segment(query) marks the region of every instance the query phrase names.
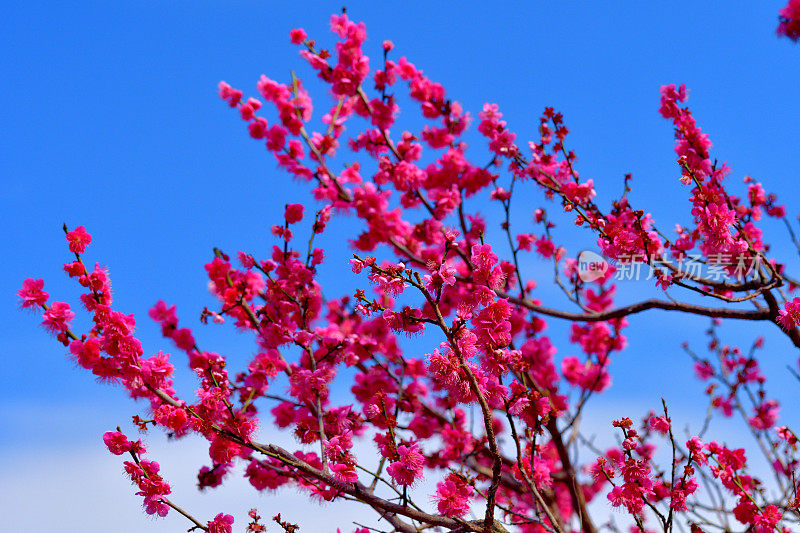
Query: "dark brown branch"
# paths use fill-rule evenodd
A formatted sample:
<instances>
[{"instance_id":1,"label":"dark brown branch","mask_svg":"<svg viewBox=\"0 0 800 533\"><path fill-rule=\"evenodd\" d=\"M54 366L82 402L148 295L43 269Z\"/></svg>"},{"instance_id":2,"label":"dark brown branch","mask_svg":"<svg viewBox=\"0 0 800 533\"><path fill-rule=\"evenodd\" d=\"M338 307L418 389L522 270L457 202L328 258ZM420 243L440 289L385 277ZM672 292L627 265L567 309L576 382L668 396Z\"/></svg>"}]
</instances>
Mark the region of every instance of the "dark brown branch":
<instances>
[{"instance_id":1,"label":"dark brown branch","mask_svg":"<svg viewBox=\"0 0 800 533\"><path fill-rule=\"evenodd\" d=\"M584 495L580 486L578 486L575 472L567 450L564 444L555 418L551 418L546 427L551 437L551 441L555 446L564 470L567 476L565 483L570 493L574 509L578 513L581 524L581 531L584 533L596 533L597 531L589 516Z\"/></svg>"},{"instance_id":2,"label":"dark brown branch","mask_svg":"<svg viewBox=\"0 0 800 533\"><path fill-rule=\"evenodd\" d=\"M773 314L768 310L748 310L706 307L687 303L651 299L599 313L576 313L549 308L535 304L530 299L517 297L497 288L495 292L499 297L508 299L512 303L544 315L574 321L596 322L618 318L652 309L659 309L719 318L727 318L745 320L774 320ZM426 265L426 262L412 252L404 245L392 239L391 244L405 255L410 260L418 264ZM470 283L471 279L461 276L456 276L457 281Z\"/></svg>"},{"instance_id":3,"label":"dark brown branch","mask_svg":"<svg viewBox=\"0 0 800 533\"><path fill-rule=\"evenodd\" d=\"M674 302L655 299L646 300L604 312L594 313L575 313L548 308L535 304L530 300L517 298L503 291L497 291L499 297L507 298L510 302L541 314L566 320L592 322L609 320L619 318L638 313L651 309L658 309L719 318L726 318L757 321L762 320L772 320L772 314L766 310L758 310L754 311L736 309L714 308L679 302Z\"/></svg>"}]
</instances>

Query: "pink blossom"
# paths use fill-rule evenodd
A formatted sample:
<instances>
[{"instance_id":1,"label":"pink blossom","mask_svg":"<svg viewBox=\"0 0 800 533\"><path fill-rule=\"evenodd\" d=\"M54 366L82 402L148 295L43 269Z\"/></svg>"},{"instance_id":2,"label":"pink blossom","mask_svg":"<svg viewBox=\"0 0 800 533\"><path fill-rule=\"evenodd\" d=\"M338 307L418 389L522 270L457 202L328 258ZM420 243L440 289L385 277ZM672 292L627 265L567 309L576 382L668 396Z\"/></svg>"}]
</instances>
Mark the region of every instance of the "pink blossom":
<instances>
[{"instance_id":1,"label":"pink blossom","mask_svg":"<svg viewBox=\"0 0 800 533\"><path fill-rule=\"evenodd\" d=\"M784 309L779 311L779 316L778 321L787 331L791 330L800 325L800 297L795 297L792 301L786 302Z\"/></svg>"},{"instance_id":2,"label":"pink blossom","mask_svg":"<svg viewBox=\"0 0 800 533\"><path fill-rule=\"evenodd\" d=\"M511 324L508 319L510 318L512 309L507 299L500 299L481 310L471 321L475 327L474 332L480 342L493 348L499 348L507 346L511 341Z\"/></svg>"},{"instance_id":3,"label":"pink blossom","mask_svg":"<svg viewBox=\"0 0 800 533\"><path fill-rule=\"evenodd\" d=\"M785 441L791 446L793 447L797 444L798 440L794 433L790 429L785 426L780 426L774 428L781 439Z\"/></svg>"},{"instance_id":4,"label":"pink blossom","mask_svg":"<svg viewBox=\"0 0 800 533\"><path fill-rule=\"evenodd\" d=\"M771 504L767 506L759 513L754 518L753 523L756 527L756 533L768 533L774 530L775 526L782 517L782 514L780 510L777 506Z\"/></svg>"},{"instance_id":5,"label":"pink blossom","mask_svg":"<svg viewBox=\"0 0 800 533\"><path fill-rule=\"evenodd\" d=\"M422 468L424 464L424 459L417 444L401 445L397 447L397 452L399 460L390 464L387 471L395 482L401 485L412 485L417 480L422 478Z\"/></svg>"},{"instance_id":6,"label":"pink blossom","mask_svg":"<svg viewBox=\"0 0 800 533\"><path fill-rule=\"evenodd\" d=\"M99 363L101 358L100 351L101 351L100 342L96 339L92 339L90 338L85 341L75 340L70 343L70 351L73 357L80 366L87 369L92 369Z\"/></svg>"},{"instance_id":7,"label":"pink blossom","mask_svg":"<svg viewBox=\"0 0 800 533\"><path fill-rule=\"evenodd\" d=\"M437 490L434 497L437 502L437 506L440 513L446 516L453 517L460 517L467 513L469 509L469 501L473 494L473 488L466 482L464 478L456 473L451 473L442 481L437 484Z\"/></svg>"},{"instance_id":8,"label":"pink blossom","mask_svg":"<svg viewBox=\"0 0 800 533\"><path fill-rule=\"evenodd\" d=\"M218 86L219 88L219 95L221 99L226 100L231 107L235 107L241 100L243 93L240 91L231 87L230 85L225 82L221 81Z\"/></svg>"},{"instance_id":9,"label":"pink blossom","mask_svg":"<svg viewBox=\"0 0 800 533\"><path fill-rule=\"evenodd\" d=\"M728 397L717 396L712 399L712 405L717 408L721 410L726 417L731 417L733 413L733 403L732 398Z\"/></svg>"},{"instance_id":10,"label":"pink blossom","mask_svg":"<svg viewBox=\"0 0 800 533\"><path fill-rule=\"evenodd\" d=\"M207 523L208 533L232 533L234 521L234 517L220 512L213 520Z\"/></svg>"},{"instance_id":11,"label":"pink blossom","mask_svg":"<svg viewBox=\"0 0 800 533\"><path fill-rule=\"evenodd\" d=\"M346 463L336 463L329 466L338 480L350 483L354 483L358 481L358 475L354 464Z\"/></svg>"},{"instance_id":12,"label":"pink blossom","mask_svg":"<svg viewBox=\"0 0 800 533\"><path fill-rule=\"evenodd\" d=\"M260 139L264 138L267 132L269 127L267 122L265 118L260 117L256 117L253 121L249 123L248 128L250 136L255 139Z\"/></svg>"},{"instance_id":13,"label":"pink blossom","mask_svg":"<svg viewBox=\"0 0 800 533\"><path fill-rule=\"evenodd\" d=\"M23 281L23 286L18 292L20 300L20 306L23 308L27 308L45 305L49 297L48 293L43 290L44 282L42 279L34 279L28 278Z\"/></svg>"},{"instance_id":14,"label":"pink blossom","mask_svg":"<svg viewBox=\"0 0 800 533\"><path fill-rule=\"evenodd\" d=\"M641 512L644 507L644 503L647 498L653 495L653 489L654 485L650 475L650 468L645 461L639 461L629 458L625 462L621 469L624 481L624 483L613 488L607 497L614 507L623 506L632 514L637 514Z\"/></svg>"},{"instance_id":15,"label":"pink blossom","mask_svg":"<svg viewBox=\"0 0 800 533\"><path fill-rule=\"evenodd\" d=\"M269 461L271 460L263 461L254 460L250 462L245 470L245 476L253 487L260 491L268 489L275 489L287 483L288 479L283 473L281 468L282 466L277 460Z\"/></svg>"},{"instance_id":16,"label":"pink blossom","mask_svg":"<svg viewBox=\"0 0 800 533\"><path fill-rule=\"evenodd\" d=\"M687 448L691 454L692 461L698 464L707 464L707 458L706 454L702 451L704 446L700 438L695 436L691 438L686 442Z\"/></svg>"},{"instance_id":17,"label":"pink blossom","mask_svg":"<svg viewBox=\"0 0 800 533\"><path fill-rule=\"evenodd\" d=\"M49 331L56 333L68 330L70 321L74 318L75 313L71 311L70 307L67 303L59 302L54 302L44 314L44 319L42 323Z\"/></svg>"},{"instance_id":18,"label":"pink blossom","mask_svg":"<svg viewBox=\"0 0 800 533\"><path fill-rule=\"evenodd\" d=\"M800 40L800 0L790 0L779 12L780 23L777 30L778 35L787 37L795 41Z\"/></svg>"},{"instance_id":19,"label":"pink blossom","mask_svg":"<svg viewBox=\"0 0 800 533\"><path fill-rule=\"evenodd\" d=\"M714 369L708 361L700 361L694 364L695 374L702 380L706 380L714 375Z\"/></svg>"},{"instance_id":20,"label":"pink blossom","mask_svg":"<svg viewBox=\"0 0 800 533\"><path fill-rule=\"evenodd\" d=\"M290 30L290 40L292 44L300 44L304 42L307 38L307 34L305 30L300 28Z\"/></svg>"},{"instance_id":21,"label":"pink blossom","mask_svg":"<svg viewBox=\"0 0 800 533\"><path fill-rule=\"evenodd\" d=\"M749 419L750 426L759 430L766 430L773 427L778 418L780 407L777 401L773 400L766 400L754 408L754 416Z\"/></svg>"},{"instance_id":22,"label":"pink blossom","mask_svg":"<svg viewBox=\"0 0 800 533\"><path fill-rule=\"evenodd\" d=\"M663 416L654 416L649 418L649 422L650 428L659 433L665 435L669 432L671 423L667 417Z\"/></svg>"},{"instance_id":23,"label":"pink blossom","mask_svg":"<svg viewBox=\"0 0 800 533\"><path fill-rule=\"evenodd\" d=\"M172 334L172 338L175 342L178 347L184 350L189 350L195 346L195 342L194 338L190 329L186 328L181 328L175 330Z\"/></svg>"},{"instance_id":24,"label":"pink blossom","mask_svg":"<svg viewBox=\"0 0 800 533\"><path fill-rule=\"evenodd\" d=\"M302 220L303 216L304 206L301 204L290 204L286 206L285 215L285 219L287 223L292 224L296 223Z\"/></svg>"},{"instance_id":25,"label":"pink blossom","mask_svg":"<svg viewBox=\"0 0 800 533\"><path fill-rule=\"evenodd\" d=\"M597 364L588 360L581 364L579 359L573 355L562 359L561 369L564 376L568 382L579 386L583 389L600 392L611 386L611 378L607 370L604 365Z\"/></svg>"},{"instance_id":26,"label":"pink blossom","mask_svg":"<svg viewBox=\"0 0 800 533\"><path fill-rule=\"evenodd\" d=\"M698 486L697 480L693 477L684 480L684 479L679 480L673 488L671 494L670 507L677 511L684 511L688 510L685 501L686 501L686 497L692 494L697 490Z\"/></svg>"},{"instance_id":27,"label":"pink blossom","mask_svg":"<svg viewBox=\"0 0 800 533\"><path fill-rule=\"evenodd\" d=\"M91 235L86 230L84 226L79 226L71 231L67 232L66 237L69 244L69 249L71 252L80 254L84 252L87 245L91 243L92 239Z\"/></svg>"},{"instance_id":28,"label":"pink blossom","mask_svg":"<svg viewBox=\"0 0 800 533\"><path fill-rule=\"evenodd\" d=\"M346 455L353 446L350 432L333 437L329 440L324 442L325 446L326 454L331 460L336 460L340 457Z\"/></svg>"},{"instance_id":29,"label":"pink blossom","mask_svg":"<svg viewBox=\"0 0 800 533\"><path fill-rule=\"evenodd\" d=\"M119 432L109 432L104 433L103 440L110 452L116 455L121 455L131 450L132 444L125 435Z\"/></svg>"},{"instance_id":30,"label":"pink blossom","mask_svg":"<svg viewBox=\"0 0 800 533\"><path fill-rule=\"evenodd\" d=\"M154 411L154 418L158 424L168 428L175 432L180 432L184 430L188 420L188 416L185 409L168 405L163 405Z\"/></svg>"},{"instance_id":31,"label":"pink blossom","mask_svg":"<svg viewBox=\"0 0 800 533\"><path fill-rule=\"evenodd\" d=\"M149 317L163 325L167 324L171 327L176 327L178 320L176 313L176 305L168 306L163 300L159 300L149 311Z\"/></svg>"}]
</instances>

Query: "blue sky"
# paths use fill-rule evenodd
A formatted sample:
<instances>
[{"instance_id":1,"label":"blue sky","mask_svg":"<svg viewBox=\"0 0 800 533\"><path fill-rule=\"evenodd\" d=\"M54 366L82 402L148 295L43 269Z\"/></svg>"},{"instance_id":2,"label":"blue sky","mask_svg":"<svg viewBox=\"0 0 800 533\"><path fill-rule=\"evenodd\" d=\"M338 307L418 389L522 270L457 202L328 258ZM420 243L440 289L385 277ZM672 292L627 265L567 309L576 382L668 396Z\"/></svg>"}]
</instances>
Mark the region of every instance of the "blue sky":
<instances>
[{"instance_id":1,"label":"blue sky","mask_svg":"<svg viewBox=\"0 0 800 533\"><path fill-rule=\"evenodd\" d=\"M139 316L139 334L148 352L170 349L145 313L158 298L177 304L182 323L196 328L202 346L230 355L232 364L242 364L252 352L251 339L228 328L200 327L197 318L202 307L210 304L203 267L215 245L231 253L241 249L263 254L271 245L268 226L281 217L284 203L305 201L308 191L279 172L261 144L250 141L239 118L216 98L216 83L223 79L252 94L259 74L286 81L292 69L308 77L308 70L288 40L288 30L301 26L321 42L332 44L326 21L342 2L269 3L237 2L63 4L52 2L6 2L0 27L3 80L0 207L4 216L5 274L0 281L0 336L3 340L5 387L0 388L2 418L13 422L0 429L0 453L5 459L24 450L56 462L62 452L50 443L101 454L99 433L129 420L135 409L116 389L96 385L87 373L75 369L60 347L38 327L39 319L17 310L16 291L25 277L44 277L51 297L74 302L79 290L60 272L67 255L61 224L85 225L95 237L86 259L110 266L117 308ZM677 182L671 126L658 115L658 87L667 83L687 83L695 117L714 142L713 154L733 167L732 182L749 173L779 195L794 218L799 208L796 190L800 113L796 95L800 82L800 48L774 36L780 1L707 3L676 1L668 3L483 3L347 2L349 14L368 25L367 53L377 58L382 39L392 39L396 56L405 55L475 116L484 101L497 102L521 141L535 138L537 118L546 105L564 112L581 174L594 179L601 206L618 196L623 174L634 173L633 201L652 212L663 228L687 222L687 190ZM637 405L634 415L657 405L662 394L688 415L697 409L701 391L679 346L683 339L701 345L704 320L654 313L631 318L630 349L615 359L615 382L606 405ZM738 326L725 328L732 342L767 333L766 367L790 397L797 384L783 378L785 364L796 364L797 352L769 326ZM348 254L340 245L352 220L334 221L325 242L331 251L322 273L322 284L342 282L343 292L358 284L344 263ZM781 225L765 225L780 257L794 259ZM530 262L531 275L539 280L543 297L553 294L546 264ZM542 203L541 196L531 189L515 205L520 217ZM620 289L625 302L649 293L650 286L628 285ZM552 324L561 356L569 353L562 325ZM319 110L328 105L325 95L312 83ZM564 239L587 239L564 225ZM435 345L409 346L424 355Z\"/></svg>"}]
</instances>

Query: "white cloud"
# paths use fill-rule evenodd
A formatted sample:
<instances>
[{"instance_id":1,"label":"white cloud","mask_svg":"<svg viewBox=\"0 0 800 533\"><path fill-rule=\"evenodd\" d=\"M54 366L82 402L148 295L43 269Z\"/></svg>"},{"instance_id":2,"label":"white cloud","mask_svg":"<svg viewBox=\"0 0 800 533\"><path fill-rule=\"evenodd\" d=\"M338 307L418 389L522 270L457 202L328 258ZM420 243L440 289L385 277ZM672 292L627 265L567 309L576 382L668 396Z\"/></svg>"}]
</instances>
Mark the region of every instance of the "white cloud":
<instances>
[{"instance_id":1,"label":"white cloud","mask_svg":"<svg viewBox=\"0 0 800 533\"><path fill-rule=\"evenodd\" d=\"M13 441L3 438L0 478L0 511L5 531L39 531L44 530L94 532L185 531L191 524L174 511L165 519L150 517L143 512L140 498L123 471L123 458L109 454L100 437L108 423L90 406L42 406L15 409L5 405L0 414L19 438ZM157 430L143 436L148 448L147 458L160 462L162 475L173 487L172 500L202 521L211 519L221 511L236 517L236 531L243 531L249 509L255 507L268 522L277 512L307 532L352 532L354 521L379 527L376 513L366 506L346 501L324 504L316 503L295 489L285 489L272 493L258 493L241 474L241 467L231 474L221 488L199 492L195 486L198 467L209 463L207 444L201 438L191 437L179 442L170 442ZM623 416L639 417L641 409L629 404L608 402L598 397L585 411L582 426L585 436L597 435L601 450L614 443L611 419ZM740 425L728 423L715 423L707 437L743 445ZM413 499L424 508L432 509L431 494L435 491L436 475L432 475L411 492ZM687 421L697 430L702 422L702 413L676 410L670 414L679 431ZM367 438L357 441L354 451L361 464L376 463L374 445ZM290 435L269 429L269 437L260 438L293 450L299 448ZM605 499L600 495L591 507L603 521L613 514L624 522L626 516L613 512ZM755 447L750 447L749 457L756 473L769 480L766 465L759 461ZM30 421L53 420L46 428Z\"/></svg>"},{"instance_id":2,"label":"white cloud","mask_svg":"<svg viewBox=\"0 0 800 533\"><path fill-rule=\"evenodd\" d=\"M114 531L120 533L147 531L185 531L192 524L173 511L165 519L148 516L143 510L140 497L135 495L136 489L123 472L124 457L111 456L98 435L89 434L91 441L58 443L54 440L44 441L32 448L18 447L2 449L4 467L0 472L0 508L4 531L78 531L88 533ZM255 507L268 522L278 512L286 520L300 524L303 531L335 532L337 527L348 533L354 529L353 520L374 525L376 514L364 506L345 501L320 505L292 488L272 493L259 493L242 477L240 469L228 478L222 487L199 492L196 487L196 473L200 466L208 463L207 444L198 438L188 438L180 442L170 442L155 430L144 436L148 449L146 457L159 462L163 476L172 486L171 500L202 521L207 521L222 511L236 517L236 531L243 531L249 509ZM73 420L89 420L97 416L89 411L71 412ZM294 450L291 438L285 434L278 436L277 443ZM80 433L83 428L79 426L71 429Z\"/></svg>"}]
</instances>

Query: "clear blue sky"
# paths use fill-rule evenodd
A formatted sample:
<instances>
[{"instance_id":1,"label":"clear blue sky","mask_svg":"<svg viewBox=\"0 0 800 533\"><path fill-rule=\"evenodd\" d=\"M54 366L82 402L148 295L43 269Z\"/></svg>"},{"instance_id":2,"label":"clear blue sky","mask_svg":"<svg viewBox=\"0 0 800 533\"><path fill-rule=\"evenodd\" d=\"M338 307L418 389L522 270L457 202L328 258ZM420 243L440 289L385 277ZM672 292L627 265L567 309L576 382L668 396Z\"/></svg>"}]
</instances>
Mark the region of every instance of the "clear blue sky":
<instances>
[{"instance_id":1,"label":"clear blue sky","mask_svg":"<svg viewBox=\"0 0 800 533\"><path fill-rule=\"evenodd\" d=\"M10 455L22 447L53 455L45 437L79 445L99 442L98 431L126 422L134 411L118 390L95 385L90 375L74 368L60 347L38 327L39 320L17 310L16 292L25 276L44 277L51 297L74 302L78 289L60 272L67 255L61 224L85 225L95 237L86 259L110 266L118 309L139 316L139 332L147 353L173 348L162 341L145 311L159 298L177 304L183 323L197 328L201 307L210 304L203 266L215 245L229 252L244 249L259 253L271 247L268 226L281 216L284 203L305 201L307 192L278 171L261 144L250 142L237 115L216 99L216 83L222 79L253 94L259 74L286 81L290 71L309 72L288 40L288 30L301 26L321 42L332 43L326 21L342 2L108 2L101 5L4 1L0 43L3 125L0 147L0 206L4 220L4 274L0 282L0 332L5 386L0 389L3 420L14 421L0 429L0 453ZM347 2L350 17L367 22L367 53L377 58L382 39L394 40L396 56L405 55L476 116L484 100L498 103L521 141L534 138L538 115L546 105L564 112L581 174L594 179L602 206L618 195L624 173L634 173L634 201L652 211L663 228L689 221L685 207L688 191L677 182L671 128L657 113L659 85L686 82L695 117L714 142L713 155L731 164L735 183L749 173L781 197L793 217L800 207L796 193L800 139L800 47L774 36L781 1L708 3L605 3L585 2L554 3ZM657 405L662 394L690 413L701 395L678 343L687 339L699 345L706 322L661 314L632 318L629 351L615 359L616 381L607 401L642 404L640 411ZM198 341L242 364L253 351L249 339L228 329L201 328ZM780 336L770 334L766 367L777 375L798 356ZM344 251L331 253L321 280L335 283L346 268ZM336 223L325 242L334 249L348 225ZM781 226L772 225L774 243L790 259ZM729 327L731 339L750 339L760 330ZM540 195L531 192L516 209L541 205ZM624 298L634 299L641 287L622 288ZM46 415L55 405L66 414L50 421ZM666 374L687 394L660 383ZM560 338L560 356L571 353L568 344Z\"/></svg>"}]
</instances>

